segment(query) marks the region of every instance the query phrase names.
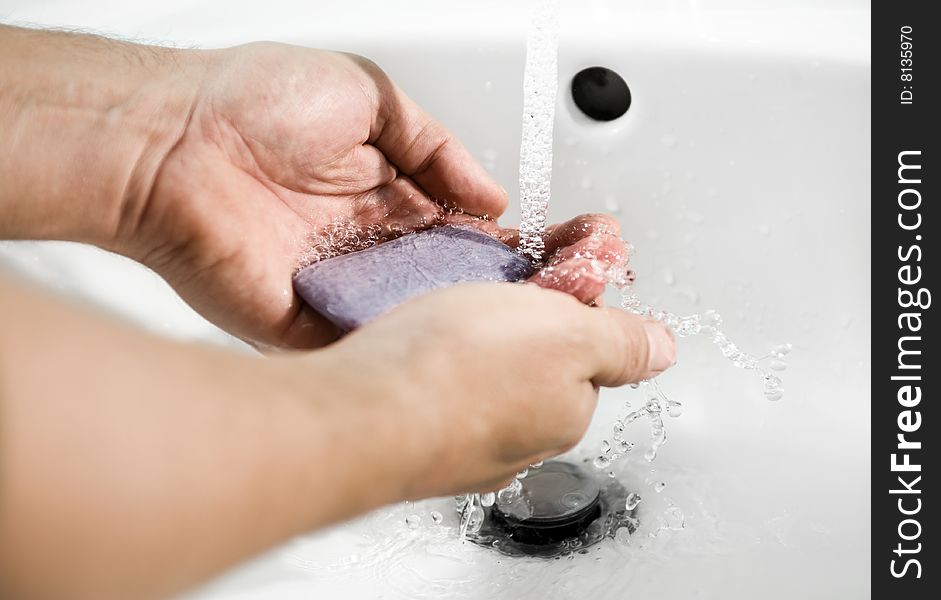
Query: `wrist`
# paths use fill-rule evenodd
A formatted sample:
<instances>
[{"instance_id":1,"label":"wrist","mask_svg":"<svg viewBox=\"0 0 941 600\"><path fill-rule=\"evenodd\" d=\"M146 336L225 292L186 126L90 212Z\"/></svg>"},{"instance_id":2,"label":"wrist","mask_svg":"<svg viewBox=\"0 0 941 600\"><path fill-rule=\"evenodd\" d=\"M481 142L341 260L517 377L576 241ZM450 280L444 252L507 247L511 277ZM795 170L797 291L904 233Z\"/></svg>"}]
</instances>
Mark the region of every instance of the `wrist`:
<instances>
[{"instance_id":1,"label":"wrist","mask_svg":"<svg viewBox=\"0 0 941 600\"><path fill-rule=\"evenodd\" d=\"M162 160L182 134L199 87L206 57L200 52L141 46L90 36L0 27L0 128L9 132L4 141L7 151L0 159L0 177L4 182L0 202L4 217L0 223L0 237L18 239L59 239L86 242L119 251L133 233L128 226L146 204L146 195Z\"/></svg>"},{"instance_id":2,"label":"wrist","mask_svg":"<svg viewBox=\"0 0 941 600\"><path fill-rule=\"evenodd\" d=\"M378 361L353 356L342 342L312 353L294 354L271 359L273 369L279 372L277 379L292 388L298 401L309 409L313 426L320 434L311 437L307 452L298 454L308 461L309 473L322 486L329 486L335 492L320 497L308 526L315 527L348 518L383 505L426 496L422 483L427 464L436 460L429 444L432 437L422 426L428 411L418 411L414 406L421 403L404 375Z\"/></svg>"}]
</instances>

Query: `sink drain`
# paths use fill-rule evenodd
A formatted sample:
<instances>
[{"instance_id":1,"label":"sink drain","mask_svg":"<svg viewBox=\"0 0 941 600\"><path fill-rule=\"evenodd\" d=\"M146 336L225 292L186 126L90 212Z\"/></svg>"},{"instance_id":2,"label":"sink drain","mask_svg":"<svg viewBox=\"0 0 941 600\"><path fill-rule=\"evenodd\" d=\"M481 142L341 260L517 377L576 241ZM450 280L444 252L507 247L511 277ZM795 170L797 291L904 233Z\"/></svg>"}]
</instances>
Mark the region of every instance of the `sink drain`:
<instances>
[{"instance_id":1,"label":"sink drain","mask_svg":"<svg viewBox=\"0 0 941 600\"><path fill-rule=\"evenodd\" d=\"M468 538L476 544L493 548L507 555L553 557L577 551L588 552L583 548L597 543L606 537L613 537L616 530L625 527L632 533L638 525L632 510L626 510L625 501L628 494L624 487L614 479L600 475L595 470L564 461L549 461L537 469L530 469L529 474L521 480L522 488L519 496L508 503L498 502L484 510L485 518L479 531Z\"/></svg>"}]
</instances>

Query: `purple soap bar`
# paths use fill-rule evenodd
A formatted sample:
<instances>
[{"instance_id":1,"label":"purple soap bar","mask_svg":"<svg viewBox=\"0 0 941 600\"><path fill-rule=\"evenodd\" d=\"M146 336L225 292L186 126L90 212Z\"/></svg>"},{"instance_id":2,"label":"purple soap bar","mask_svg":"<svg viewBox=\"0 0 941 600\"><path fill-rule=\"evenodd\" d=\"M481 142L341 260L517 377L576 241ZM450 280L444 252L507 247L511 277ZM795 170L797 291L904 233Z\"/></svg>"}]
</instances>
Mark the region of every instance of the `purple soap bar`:
<instances>
[{"instance_id":1,"label":"purple soap bar","mask_svg":"<svg viewBox=\"0 0 941 600\"><path fill-rule=\"evenodd\" d=\"M294 289L312 307L344 331L348 331L366 323L399 304L430 291L463 282L482 281L518 281L531 275L533 270L528 261L506 245L483 233L469 228L444 226L410 234L364 250L319 261L300 271L293 279Z\"/></svg>"}]
</instances>

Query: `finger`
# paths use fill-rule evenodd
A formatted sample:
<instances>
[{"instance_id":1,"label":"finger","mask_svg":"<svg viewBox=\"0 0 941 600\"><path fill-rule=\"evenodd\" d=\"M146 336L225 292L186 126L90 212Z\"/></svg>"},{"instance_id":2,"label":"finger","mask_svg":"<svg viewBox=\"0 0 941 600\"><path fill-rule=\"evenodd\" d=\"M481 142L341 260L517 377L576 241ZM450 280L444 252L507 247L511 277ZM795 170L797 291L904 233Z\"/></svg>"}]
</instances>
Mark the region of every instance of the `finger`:
<instances>
[{"instance_id":1,"label":"finger","mask_svg":"<svg viewBox=\"0 0 941 600\"><path fill-rule=\"evenodd\" d=\"M373 73L378 90L378 104L376 117L370 132L369 142L379 149L403 173L410 176L433 198L446 206L453 206L475 215L499 216L506 208L508 200L505 192L474 159L465 147L443 126L420 108L382 72Z\"/></svg>"},{"instance_id":2,"label":"finger","mask_svg":"<svg viewBox=\"0 0 941 600\"><path fill-rule=\"evenodd\" d=\"M529 281L544 288L557 290L573 296L585 304L589 304L603 293L606 283L604 276L593 267L591 260L584 258L574 258L563 262L556 266L547 266L530 277Z\"/></svg>"},{"instance_id":3,"label":"finger","mask_svg":"<svg viewBox=\"0 0 941 600\"><path fill-rule=\"evenodd\" d=\"M577 240L574 244L560 248L545 266L528 280L544 288L554 289L571 294L587 305L600 297L609 281L622 280L625 276L626 250L621 239L613 235L596 233L588 237Z\"/></svg>"},{"instance_id":4,"label":"finger","mask_svg":"<svg viewBox=\"0 0 941 600\"><path fill-rule=\"evenodd\" d=\"M656 376L674 364L676 359L676 349L673 335L663 324L617 309L601 308L584 310L582 322L591 341L588 345L588 378L596 385L612 387L636 382Z\"/></svg>"},{"instance_id":5,"label":"finger","mask_svg":"<svg viewBox=\"0 0 941 600\"><path fill-rule=\"evenodd\" d=\"M602 214L581 215L563 223L548 227L545 236L545 253L550 255L565 246L571 245L581 239L597 234L610 235L616 237L620 237L620 224L613 216Z\"/></svg>"}]
</instances>

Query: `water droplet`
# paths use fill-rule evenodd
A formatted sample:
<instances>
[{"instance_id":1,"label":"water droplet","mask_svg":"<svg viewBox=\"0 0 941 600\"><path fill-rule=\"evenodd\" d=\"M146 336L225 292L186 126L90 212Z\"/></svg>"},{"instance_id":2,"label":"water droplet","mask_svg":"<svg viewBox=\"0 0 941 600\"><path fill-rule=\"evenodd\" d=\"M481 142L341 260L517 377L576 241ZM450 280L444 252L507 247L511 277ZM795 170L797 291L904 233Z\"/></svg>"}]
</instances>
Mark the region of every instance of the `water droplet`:
<instances>
[{"instance_id":1,"label":"water droplet","mask_svg":"<svg viewBox=\"0 0 941 600\"><path fill-rule=\"evenodd\" d=\"M622 545L631 545L631 535L630 531L628 527L621 527L616 530L614 537L616 542Z\"/></svg>"},{"instance_id":2,"label":"water droplet","mask_svg":"<svg viewBox=\"0 0 941 600\"><path fill-rule=\"evenodd\" d=\"M612 449L610 443L606 440L602 440L601 445L600 444L602 454L608 454L611 450Z\"/></svg>"},{"instance_id":3,"label":"water droplet","mask_svg":"<svg viewBox=\"0 0 941 600\"><path fill-rule=\"evenodd\" d=\"M488 507L492 506L495 502L496 498L496 494L493 492L488 492L480 495L480 504L484 507Z\"/></svg>"},{"instance_id":4,"label":"water droplet","mask_svg":"<svg viewBox=\"0 0 941 600\"><path fill-rule=\"evenodd\" d=\"M642 500L642 498L639 494L631 492L627 495L625 503L625 508L629 511L634 510L639 504Z\"/></svg>"},{"instance_id":5,"label":"water droplet","mask_svg":"<svg viewBox=\"0 0 941 600\"><path fill-rule=\"evenodd\" d=\"M662 481L658 482L654 485L654 487L655 491L659 493L663 491L664 488L665 490L666 484L666 483Z\"/></svg>"},{"instance_id":6,"label":"water droplet","mask_svg":"<svg viewBox=\"0 0 941 600\"><path fill-rule=\"evenodd\" d=\"M514 479L508 486L498 491L496 496L496 500L499 505L507 505L511 503L519 497L522 487L520 480Z\"/></svg>"},{"instance_id":7,"label":"water droplet","mask_svg":"<svg viewBox=\"0 0 941 600\"><path fill-rule=\"evenodd\" d=\"M475 506L471 511L468 518L466 528L466 532L473 534L479 532L483 524L485 515L483 509L479 506Z\"/></svg>"},{"instance_id":8,"label":"water droplet","mask_svg":"<svg viewBox=\"0 0 941 600\"><path fill-rule=\"evenodd\" d=\"M717 329L721 326L723 321L721 315L716 311L711 309L704 312L702 320L702 325L709 328Z\"/></svg>"},{"instance_id":9,"label":"water droplet","mask_svg":"<svg viewBox=\"0 0 941 600\"><path fill-rule=\"evenodd\" d=\"M597 456L593 461L593 465L599 469L604 469L610 466L610 459L606 456Z\"/></svg>"},{"instance_id":10,"label":"water droplet","mask_svg":"<svg viewBox=\"0 0 941 600\"><path fill-rule=\"evenodd\" d=\"M772 346L771 351L772 354L777 357L780 358L786 355L791 351L793 346L789 342L784 344L779 344Z\"/></svg>"},{"instance_id":11,"label":"water droplet","mask_svg":"<svg viewBox=\"0 0 941 600\"><path fill-rule=\"evenodd\" d=\"M686 337L700 333L702 329L700 315L690 315L678 319L678 323L673 328L674 333L680 337Z\"/></svg>"},{"instance_id":12,"label":"water droplet","mask_svg":"<svg viewBox=\"0 0 941 600\"><path fill-rule=\"evenodd\" d=\"M515 475L516 479L521 479L525 478L529 474L529 470L526 468L524 468Z\"/></svg>"},{"instance_id":13,"label":"water droplet","mask_svg":"<svg viewBox=\"0 0 941 600\"><path fill-rule=\"evenodd\" d=\"M420 526L421 518L419 515L413 514L407 516L405 520L407 526L411 529L415 529Z\"/></svg>"},{"instance_id":14,"label":"water droplet","mask_svg":"<svg viewBox=\"0 0 941 600\"><path fill-rule=\"evenodd\" d=\"M443 514L437 511L432 511L430 514L432 521L435 525L440 525L443 521Z\"/></svg>"},{"instance_id":15,"label":"water droplet","mask_svg":"<svg viewBox=\"0 0 941 600\"><path fill-rule=\"evenodd\" d=\"M764 394L767 399L771 401L775 401L779 400L783 397L784 393L783 389L779 388L774 389L769 389L765 390Z\"/></svg>"}]
</instances>

